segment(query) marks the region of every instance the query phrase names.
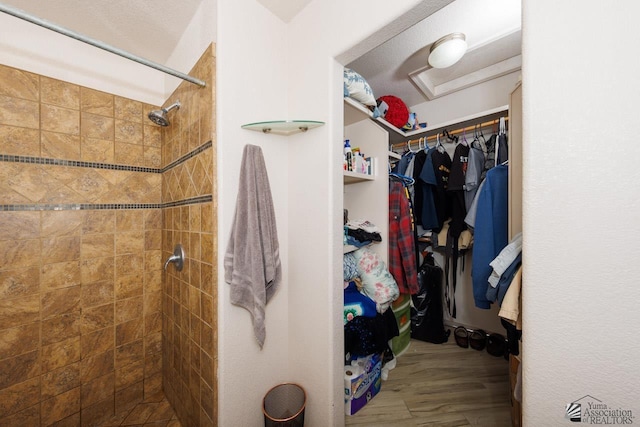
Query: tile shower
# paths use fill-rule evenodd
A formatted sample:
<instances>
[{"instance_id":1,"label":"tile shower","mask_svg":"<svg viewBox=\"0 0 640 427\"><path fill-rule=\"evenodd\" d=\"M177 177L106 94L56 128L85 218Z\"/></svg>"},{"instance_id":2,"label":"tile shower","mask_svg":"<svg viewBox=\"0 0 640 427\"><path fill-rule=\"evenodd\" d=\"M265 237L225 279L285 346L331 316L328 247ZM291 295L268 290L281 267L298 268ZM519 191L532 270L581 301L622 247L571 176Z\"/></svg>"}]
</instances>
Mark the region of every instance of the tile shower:
<instances>
[{"instance_id":1,"label":"tile shower","mask_svg":"<svg viewBox=\"0 0 640 427\"><path fill-rule=\"evenodd\" d=\"M214 46L209 46L190 73L208 82L205 89L184 82L166 102L180 98L181 109L171 113L169 128L152 125L145 115L156 106L0 65L0 426L100 425L112 422L139 402L164 391L184 426L214 425L217 416L216 363L216 284L215 209ZM165 274L161 268L177 243L184 245L187 258L181 273L169 266Z\"/></svg>"}]
</instances>

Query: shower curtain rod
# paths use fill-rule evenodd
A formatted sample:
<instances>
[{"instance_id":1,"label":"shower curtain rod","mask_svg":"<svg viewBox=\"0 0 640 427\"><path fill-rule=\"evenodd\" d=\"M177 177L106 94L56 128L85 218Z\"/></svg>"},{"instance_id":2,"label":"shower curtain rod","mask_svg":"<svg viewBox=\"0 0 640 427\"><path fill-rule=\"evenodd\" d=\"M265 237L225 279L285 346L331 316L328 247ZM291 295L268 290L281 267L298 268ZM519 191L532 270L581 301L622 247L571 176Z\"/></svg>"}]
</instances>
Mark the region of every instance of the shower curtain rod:
<instances>
[{"instance_id":1,"label":"shower curtain rod","mask_svg":"<svg viewBox=\"0 0 640 427\"><path fill-rule=\"evenodd\" d=\"M130 60L182 79L202 87L206 87L206 82L160 64L142 58L125 51L84 35L80 34L68 29L40 18L35 17L19 9L8 6L0 2L0 11L64 35L93 46L115 54Z\"/></svg>"}]
</instances>

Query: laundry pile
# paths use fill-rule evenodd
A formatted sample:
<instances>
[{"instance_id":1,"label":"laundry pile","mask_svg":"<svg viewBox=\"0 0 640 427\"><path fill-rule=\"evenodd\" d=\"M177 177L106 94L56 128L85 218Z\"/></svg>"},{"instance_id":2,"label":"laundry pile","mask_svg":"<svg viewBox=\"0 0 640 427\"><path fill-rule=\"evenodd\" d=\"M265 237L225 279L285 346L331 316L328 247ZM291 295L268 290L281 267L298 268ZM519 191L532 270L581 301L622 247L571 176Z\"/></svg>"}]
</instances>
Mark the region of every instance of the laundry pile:
<instances>
[{"instance_id":1,"label":"laundry pile","mask_svg":"<svg viewBox=\"0 0 640 427\"><path fill-rule=\"evenodd\" d=\"M344 226L344 244L358 248L369 245L374 242L382 242L380 231L376 225L366 220L348 221Z\"/></svg>"},{"instance_id":2,"label":"laundry pile","mask_svg":"<svg viewBox=\"0 0 640 427\"><path fill-rule=\"evenodd\" d=\"M344 302L343 315L345 355L345 413L350 416L363 407L380 389L381 381L387 377L389 370L395 367L395 357L389 345L390 340L400 334L396 318L389 306L399 297L399 290L395 280L388 270L384 261L370 245L381 240L380 231L376 225L368 221L346 221L344 228L345 253L343 257Z\"/></svg>"}]
</instances>

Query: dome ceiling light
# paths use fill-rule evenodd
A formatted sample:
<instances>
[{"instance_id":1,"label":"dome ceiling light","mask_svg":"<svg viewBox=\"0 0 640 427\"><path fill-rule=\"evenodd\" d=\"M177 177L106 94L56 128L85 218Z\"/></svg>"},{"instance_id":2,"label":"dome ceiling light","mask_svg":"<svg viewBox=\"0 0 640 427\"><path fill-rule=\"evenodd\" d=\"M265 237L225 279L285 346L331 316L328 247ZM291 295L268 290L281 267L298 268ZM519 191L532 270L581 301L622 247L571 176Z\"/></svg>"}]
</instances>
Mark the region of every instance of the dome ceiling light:
<instances>
[{"instance_id":1,"label":"dome ceiling light","mask_svg":"<svg viewBox=\"0 0 640 427\"><path fill-rule=\"evenodd\" d=\"M467 50L466 36L462 33L456 32L447 35L439 39L432 44L429 55L428 60L429 65L434 68L446 68L451 66L460 60Z\"/></svg>"}]
</instances>

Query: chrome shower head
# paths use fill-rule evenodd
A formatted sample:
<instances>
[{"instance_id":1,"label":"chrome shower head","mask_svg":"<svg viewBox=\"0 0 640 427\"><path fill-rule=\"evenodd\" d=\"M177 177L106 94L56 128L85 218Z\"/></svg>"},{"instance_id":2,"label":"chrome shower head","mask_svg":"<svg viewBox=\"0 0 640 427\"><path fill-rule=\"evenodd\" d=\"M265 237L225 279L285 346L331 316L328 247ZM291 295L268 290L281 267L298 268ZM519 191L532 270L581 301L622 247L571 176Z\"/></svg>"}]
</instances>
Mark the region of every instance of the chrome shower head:
<instances>
[{"instance_id":1,"label":"chrome shower head","mask_svg":"<svg viewBox=\"0 0 640 427\"><path fill-rule=\"evenodd\" d=\"M162 126L168 126L170 123L167 118L167 113L175 108L178 109L180 108L180 102L179 100L165 108L158 110L154 110L149 113L148 116L149 119L156 124Z\"/></svg>"}]
</instances>

